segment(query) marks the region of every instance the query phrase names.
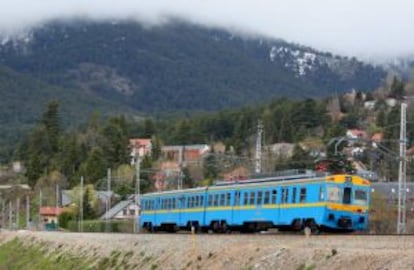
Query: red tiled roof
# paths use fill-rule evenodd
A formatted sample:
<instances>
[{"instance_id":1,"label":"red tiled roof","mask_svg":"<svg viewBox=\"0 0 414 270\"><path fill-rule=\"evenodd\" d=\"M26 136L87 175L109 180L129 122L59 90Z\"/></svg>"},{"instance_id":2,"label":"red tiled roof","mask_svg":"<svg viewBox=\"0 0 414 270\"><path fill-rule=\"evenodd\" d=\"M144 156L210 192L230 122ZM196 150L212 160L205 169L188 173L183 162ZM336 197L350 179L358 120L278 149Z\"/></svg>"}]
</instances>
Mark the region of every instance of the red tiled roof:
<instances>
[{"instance_id":1,"label":"red tiled roof","mask_svg":"<svg viewBox=\"0 0 414 270\"><path fill-rule=\"evenodd\" d=\"M44 207L41 207L40 210L40 214L42 215L53 216L57 216L61 214L63 210L64 209L57 207L53 207L48 206Z\"/></svg>"},{"instance_id":2,"label":"red tiled roof","mask_svg":"<svg viewBox=\"0 0 414 270\"><path fill-rule=\"evenodd\" d=\"M137 138L135 139L130 139L130 144L135 146L144 145L150 145L151 143L151 139L147 139Z\"/></svg>"}]
</instances>

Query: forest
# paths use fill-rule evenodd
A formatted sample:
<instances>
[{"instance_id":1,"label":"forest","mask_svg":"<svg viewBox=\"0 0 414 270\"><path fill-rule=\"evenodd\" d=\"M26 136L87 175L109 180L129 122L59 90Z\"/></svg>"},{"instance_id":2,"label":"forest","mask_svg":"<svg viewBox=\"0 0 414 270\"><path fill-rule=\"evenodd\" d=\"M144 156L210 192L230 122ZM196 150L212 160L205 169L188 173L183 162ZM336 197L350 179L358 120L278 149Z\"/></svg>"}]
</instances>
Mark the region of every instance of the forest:
<instances>
[{"instance_id":1,"label":"forest","mask_svg":"<svg viewBox=\"0 0 414 270\"><path fill-rule=\"evenodd\" d=\"M405 93L404 84L395 78L385 93L371 93L355 92L351 99L345 95L320 100L312 99L301 100L277 99L261 105L209 113L196 113L186 116L168 115L135 119L122 115L107 117L101 117L98 112L91 113L88 119L76 128L67 128L61 123L62 115L59 100L51 100L39 117L39 121L21 141L9 161L21 161L25 166L24 177L19 176L18 181L27 183L34 188L46 187L55 182L66 188L72 188L78 185L82 175L87 183L98 188L110 167L114 172L114 177L118 177L117 192L121 194L133 193L134 170L130 165L129 138L151 138L153 146L151 155L146 157L141 164L142 170L142 192L153 190L152 177L159 164L161 146L166 145L214 144L221 141L225 146L225 154L230 154L240 157L253 158L257 123L261 121L264 127L264 146L282 142L296 144L292 156L285 159L273 159L267 168L268 172L289 168L313 168L316 157L311 149L318 149L328 155L333 155L333 148L327 144L332 138L345 136L347 129L361 129L370 134L383 133L383 145L394 153L398 152L400 108L398 105L391 107L386 104L383 94L396 100L401 100ZM378 170L389 178L395 177L397 162L390 162L389 157L380 152L366 150L364 154L353 158L368 165L374 170ZM203 169L204 180L220 177L220 171L209 163L218 161L209 156ZM186 174L186 186L193 186L199 183ZM375 101L375 107L369 110L363 106L366 101ZM414 135L414 125L408 125L408 138ZM409 108L408 119L414 119L414 112ZM345 142L340 145L340 150L346 148Z\"/></svg>"}]
</instances>

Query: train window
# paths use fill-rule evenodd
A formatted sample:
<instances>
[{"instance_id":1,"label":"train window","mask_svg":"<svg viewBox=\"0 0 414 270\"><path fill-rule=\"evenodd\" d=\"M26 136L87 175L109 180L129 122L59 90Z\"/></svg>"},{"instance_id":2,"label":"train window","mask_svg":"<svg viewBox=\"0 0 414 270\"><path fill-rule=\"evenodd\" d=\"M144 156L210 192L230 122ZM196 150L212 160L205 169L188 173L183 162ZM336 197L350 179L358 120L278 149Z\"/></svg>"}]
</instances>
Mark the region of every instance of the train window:
<instances>
[{"instance_id":1,"label":"train window","mask_svg":"<svg viewBox=\"0 0 414 270\"><path fill-rule=\"evenodd\" d=\"M289 192L288 188L282 188L282 203L286 203L288 202Z\"/></svg>"},{"instance_id":2,"label":"train window","mask_svg":"<svg viewBox=\"0 0 414 270\"><path fill-rule=\"evenodd\" d=\"M260 205L262 204L262 196L263 192L262 191L258 191L257 194L257 204Z\"/></svg>"},{"instance_id":3,"label":"train window","mask_svg":"<svg viewBox=\"0 0 414 270\"><path fill-rule=\"evenodd\" d=\"M249 199L249 193L248 192L244 192L244 203L242 204L247 205L248 205Z\"/></svg>"},{"instance_id":4,"label":"train window","mask_svg":"<svg viewBox=\"0 0 414 270\"><path fill-rule=\"evenodd\" d=\"M272 190L271 204L276 204L277 202L277 190Z\"/></svg>"},{"instance_id":5,"label":"train window","mask_svg":"<svg viewBox=\"0 0 414 270\"><path fill-rule=\"evenodd\" d=\"M176 207L176 198L173 198L172 201L172 209L175 209Z\"/></svg>"},{"instance_id":6,"label":"train window","mask_svg":"<svg viewBox=\"0 0 414 270\"><path fill-rule=\"evenodd\" d=\"M255 195L256 195L254 191L251 191L250 194L250 203L248 204L253 205L255 204Z\"/></svg>"},{"instance_id":7,"label":"train window","mask_svg":"<svg viewBox=\"0 0 414 270\"><path fill-rule=\"evenodd\" d=\"M329 202L340 202L341 200L341 195L340 188L336 186L329 186L328 189L328 194L327 198Z\"/></svg>"},{"instance_id":8,"label":"train window","mask_svg":"<svg viewBox=\"0 0 414 270\"><path fill-rule=\"evenodd\" d=\"M226 205L229 206L231 205L230 200L231 202L231 195L232 194L228 193L226 195Z\"/></svg>"},{"instance_id":9,"label":"train window","mask_svg":"<svg viewBox=\"0 0 414 270\"><path fill-rule=\"evenodd\" d=\"M208 206L212 206L213 204L213 195L210 194L208 197Z\"/></svg>"},{"instance_id":10,"label":"train window","mask_svg":"<svg viewBox=\"0 0 414 270\"><path fill-rule=\"evenodd\" d=\"M237 191L235 193L235 198L234 205L240 205L240 193L241 192Z\"/></svg>"},{"instance_id":11,"label":"train window","mask_svg":"<svg viewBox=\"0 0 414 270\"><path fill-rule=\"evenodd\" d=\"M219 200L219 194L215 194L214 197L214 206L218 206Z\"/></svg>"},{"instance_id":12,"label":"train window","mask_svg":"<svg viewBox=\"0 0 414 270\"><path fill-rule=\"evenodd\" d=\"M196 196L196 198L195 207L199 207L200 205L200 196Z\"/></svg>"},{"instance_id":13,"label":"train window","mask_svg":"<svg viewBox=\"0 0 414 270\"><path fill-rule=\"evenodd\" d=\"M300 203L302 203L306 202L306 195L307 191L306 188L301 188L300 191Z\"/></svg>"},{"instance_id":14,"label":"train window","mask_svg":"<svg viewBox=\"0 0 414 270\"><path fill-rule=\"evenodd\" d=\"M263 204L269 204L270 202L270 191L265 191L264 193L264 197Z\"/></svg>"},{"instance_id":15,"label":"train window","mask_svg":"<svg viewBox=\"0 0 414 270\"><path fill-rule=\"evenodd\" d=\"M226 202L225 201L225 197L226 199L225 194L220 194L220 206L224 206Z\"/></svg>"},{"instance_id":16,"label":"train window","mask_svg":"<svg viewBox=\"0 0 414 270\"><path fill-rule=\"evenodd\" d=\"M324 190L323 186L320 186L319 195L319 199L320 201L324 201L325 194L324 196Z\"/></svg>"},{"instance_id":17,"label":"train window","mask_svg":"<svg viewBox=\"0 0 414 270\"><path fill-rule=\"evenodd\" d=\"M292 203L296 203L296 195L297 189L298 188L294 187L292 193Z\"/></svg>"},{"instance_id":18,"label":"train window","mask_svg":"<svg viewBox=\"0 0 414 270\"><path fill-rule=\"evenodd\" d=\"M360 205L366 205L368 200L367 198L367 194L366 190L358 189L355 190L354 199L354 203Z\"/></svg>"}]
</instances>

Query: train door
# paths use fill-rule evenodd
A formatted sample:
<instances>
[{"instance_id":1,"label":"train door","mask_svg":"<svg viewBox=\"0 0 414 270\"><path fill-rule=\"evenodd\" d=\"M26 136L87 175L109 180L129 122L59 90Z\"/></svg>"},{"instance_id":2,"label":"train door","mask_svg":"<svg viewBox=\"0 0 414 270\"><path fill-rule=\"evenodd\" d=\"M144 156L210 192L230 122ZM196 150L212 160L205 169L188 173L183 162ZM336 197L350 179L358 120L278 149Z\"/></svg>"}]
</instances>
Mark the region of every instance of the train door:
<instances>
[{"instance_id":1,"label":"train door","mask_svg":"<svg viewBox=\"0 0 414 270\"><path fill-rule=\"evenodd\" d=\"M280 221L280 205L278 199L278 189L275 187L269 190L269 196L266 192L265 195L264 201L265 200L264 204L270 204L270 209L273 209L273 211L271 211L272 215L271 216L271 220L272 220L274 224L278 224ZM268 195L269 197L269 201L268 201L267 197Z\"/></svg>"},{"instance_id":2,"label":"train door","mask_svg":"<svg viewBox=\"0 0 414 270\"><path fill-rule=\"evenodd\" d=\"M182 226L184 217L183 215L185 214L184 209L185 211L185 197L186 196L182 195L177 198L177 206L176 204L178 215L178 225L179 223L181 227Z\"/></svg>"},{"instance_id":3,"label":"train door","mask_svg":"<svg viewBox=\"0 0 414 270\"><path fill-rule=\"evenodd\" d=\"M154 222L153 226L154 225L158 224L158 212L160 208L161 204L160 206L160 199L158 196L154 201L155 204L154 209Z\"/></svg>"},{"instance_id":4,"label":"train door","mask_svg":"<svg viewBox=\"0 0 414 270\"><path fill-rule=\"evenodd\" d=\"M289 219L289 215L290 211L288 207L289 193L289 187L281 187L281 192L280 207L279 218L280 216L280 221L282 224L287 223Z\"/></svg>"},{"instance_id":5,"label":"train door","mask_svg":"<svg viewBox=\"0 0 414 270\"><path fill-rule=\"evenodd\" d=\"M240 190L236 190L234 191L233 192L233 198L231 202L231 224L239 225L240 223L240 214L241 208L240 210L241 202L241 192Z\"/></svg>"}]
</instances>

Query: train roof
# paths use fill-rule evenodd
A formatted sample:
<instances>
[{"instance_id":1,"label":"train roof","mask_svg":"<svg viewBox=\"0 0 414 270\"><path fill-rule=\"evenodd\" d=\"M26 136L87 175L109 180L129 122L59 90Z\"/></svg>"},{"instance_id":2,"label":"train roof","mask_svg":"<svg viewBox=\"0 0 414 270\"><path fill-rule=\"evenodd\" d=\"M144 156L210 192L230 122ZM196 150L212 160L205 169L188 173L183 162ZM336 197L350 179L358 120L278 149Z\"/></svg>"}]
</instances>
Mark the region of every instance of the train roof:
<instances>
[{"instance_id":1,"label":"train roof","mask_svg":"<svg viewBox=\"0 0 414 270\"><path fill-rule=\"evenodd\" d=\"M306 171L305 173L293 175L280 176L257 178L239 181L222 181L216 182L214 186L209 186L193 188L178 190L172 190L168 191L151 193L144 194L141 196L148 197L164 195L167 196L177 194L196 193L203 192L207 190L216 190L241 189L253 187L276 186L296 184L311 183L325 181L330 181L339 182L344 181L345 176L350 176L346 174L342 175L342 180L340 180L334 175L323 173L319 173L311 171ZM355 175L359 178L358 182L363 185L368 185L370 181L365 181L362 177Z\"/></svg>"}]
</instances>

